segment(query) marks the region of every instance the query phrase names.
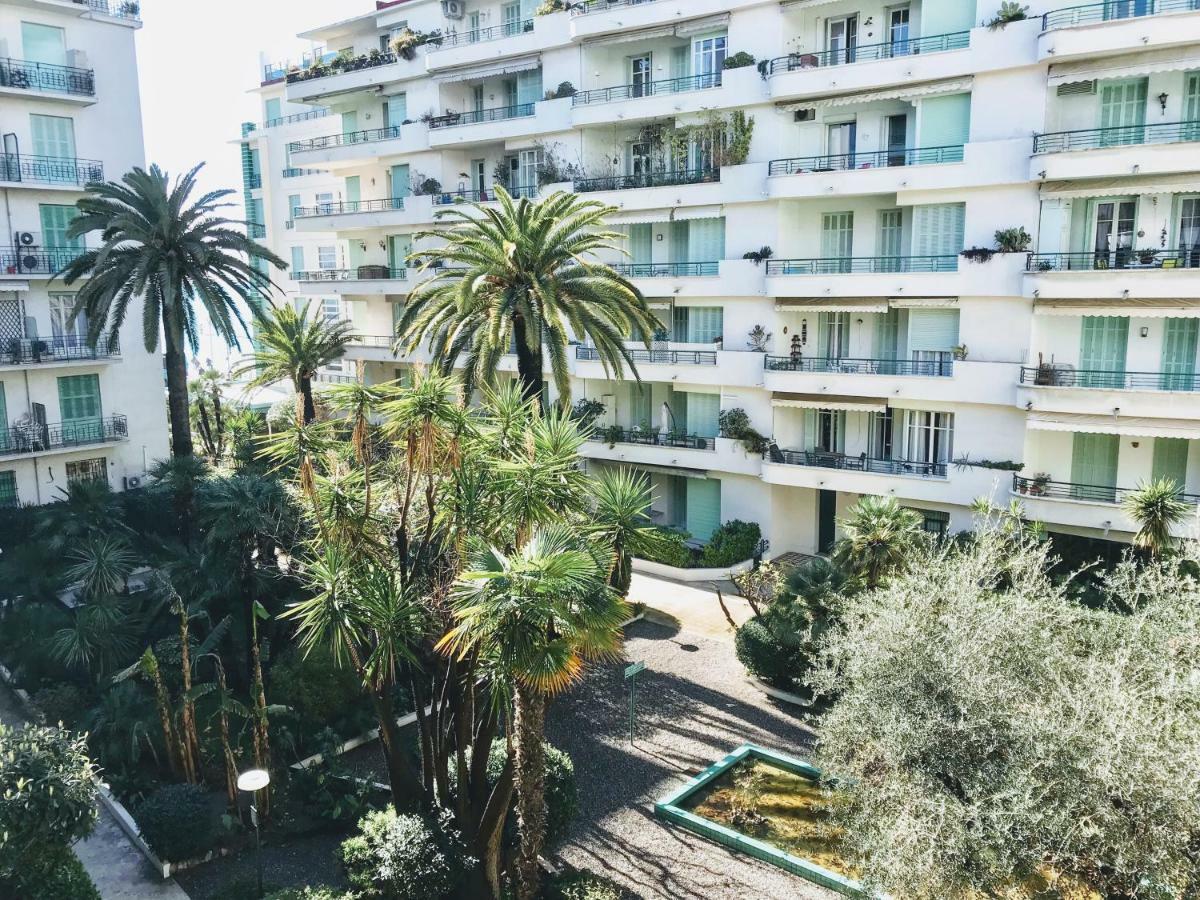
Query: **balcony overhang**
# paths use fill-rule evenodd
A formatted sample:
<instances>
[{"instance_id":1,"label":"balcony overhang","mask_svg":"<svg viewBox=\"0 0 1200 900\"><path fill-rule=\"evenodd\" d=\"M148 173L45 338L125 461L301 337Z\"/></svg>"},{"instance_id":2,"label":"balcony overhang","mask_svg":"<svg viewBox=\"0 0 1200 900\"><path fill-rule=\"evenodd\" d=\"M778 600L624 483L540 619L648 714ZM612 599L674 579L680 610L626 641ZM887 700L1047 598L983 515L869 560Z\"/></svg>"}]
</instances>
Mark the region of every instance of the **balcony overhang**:
<instances>
[{"instance_id":1,"label":"balcony overhang","mask_svg":"<svg viewBox=\"0 0 1200 900\"><path fill-rule=\"evenodd\" d=\"M880 298L798 298L794 299L778 299L775 308L776 312L797 313L844 312L886 314L889 309L889 300Z\"/></svg>"},{"instance_id":2,"label":"balcony overhang","mask_svg":"<svg viewBox=\"0 0 1200 900\"><path fill-rule=\"evenodd\" d=\"M656 474L681 477L700 480L708 480L711 476L708 471L694 469L683 467L671 467L640 463L630 463L629 465L640 471Z\"/></svg>"},{"instance_id":3,"label":"balcony overhang","mask_svg":"<svg viewBox=\"0 0 1200 900\"><path fill-rule=\"evenodd\" d=\"M1200 316L1200 299L1191 298L1169 299L1145 298L1133 298L1106 305L1090 299L1067 299L1037 300L1034 305L1034 313L1049 316L1111 316L1118 312L1126 312L1130 315L1141 318L1195 318Z\"/></svg>"},{"instance_id":4,"label":"balcony overhang","mask_svg":"<svg viewBox=\"0 0 1200 900\"><path fill-rule=\"evenodd\" d=\"M1051 87L1077 82L1097 79L1117 79L1134 77L1169 71L1189 70L1200 67L1200 56L1192 46L1151 50L1118 56L1105 54L1098 57L1051 65L1047 81Z\"/></svg>"},{"instance_id":5,"label":"balcony overhang","mask_svg":"<svg viewBox=\"0 0 1200 900\"><path fill-rule=\"evenodd\" d=\"M1200 422L1190 420L1111 415L1107 416L1079 414L1036 412L1027 417L1027 428L1037 431L1108 434L1134 437L1175 438L1190 440L1200 440Z\"/></svg>"},{"instance_id":6,"label":"balcony overhang","mask_svg":"<svg viewBox=\"0 0 1200 900\"><path fill-rule=\"evenodd\" d=\"M532 70L542 65L540 53L494 63L490 63L459 68L433 77L433 82L438 85L480 80Z\"/></svg>"},{"instance_id":7,"label":"balcony overhang","mask_svg":"<svg viewBox=\"0 0 1200 900\"><path fill-rule=\"evenodd\" d=\"M1147 176L1126 176L1075 181L1049 181L1042 183L1040 192L1042 199L1074 199L1134 195L1151 195L1175 193L1188 193L1200 191L1200 177L1191 172L1187 174Z\"/></svg>"},{"instance_id":8,"label":"balcony overhang","mask_svg":"<svg viewBox=\"0 0 1200 900\"><path fill-rule=\"evenodd\" d=\"M776 392L772 396L771 405L778 408L821 409L868 412L884 412L887 408L887 400L880 398L858 397L854 396Z\"/></svg>"},{"instance_id":9,"label":"balcony overhang","mask_svg":"<svg viewBox=\"0 0 1200 900\"><path fill-rule=\"evenodd\" d=\"M779 109L789 112L816 107L827 108L847 106L891 100L912 100L927 97L968 92L972 90L973 78L943 80L883 90L862 91L849 93L842 93L777 104Z\"/></svg>"}]
</instances>

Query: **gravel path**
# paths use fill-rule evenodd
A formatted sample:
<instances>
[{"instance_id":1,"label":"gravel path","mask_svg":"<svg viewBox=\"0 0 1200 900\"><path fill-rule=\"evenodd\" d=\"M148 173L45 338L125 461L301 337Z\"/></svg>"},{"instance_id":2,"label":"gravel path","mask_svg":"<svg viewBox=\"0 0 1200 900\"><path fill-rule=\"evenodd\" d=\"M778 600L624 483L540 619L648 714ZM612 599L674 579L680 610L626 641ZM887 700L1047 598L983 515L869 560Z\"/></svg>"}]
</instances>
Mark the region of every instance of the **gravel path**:
<instances>
[{"instance_id":1,"label":"gravel path","mask_svg":"<svg viewBox=\"0 0 1200 900\"><path fill-rule=\"evenodd\" d=\"M556 853L563 861L614 879L643 898L831 900L839 895L654 818L652 803L743 743L749 742L804 757L814 735L791 710L775 703L750 686L729 642L643 620L628 627L624 660L593 668L585 679L552 704L548 716L548 738L573 756L579 786L581 810L569 836ZM638 717L635 747L630 747L628 729L628 693L623 676L624 667L635 660L648 664L638 683Z\"/></svg>"},{"instance_id":2,"label":"gravel path","mask_svg":"<svg viewBox=\"0 0 1200 900\"><path fill-rule=\"evenodd\" d=\"M335 853L346 835L331 833L287 840L286 845L264 843L262 851L265 886L267 890L325 884L346 887ZM256 877L256 859L252 845L239 854L180 873L175 877L191 900L210 900L221 897L232 881L238 881L252 886Z\"/></svg>"}]
</instances>

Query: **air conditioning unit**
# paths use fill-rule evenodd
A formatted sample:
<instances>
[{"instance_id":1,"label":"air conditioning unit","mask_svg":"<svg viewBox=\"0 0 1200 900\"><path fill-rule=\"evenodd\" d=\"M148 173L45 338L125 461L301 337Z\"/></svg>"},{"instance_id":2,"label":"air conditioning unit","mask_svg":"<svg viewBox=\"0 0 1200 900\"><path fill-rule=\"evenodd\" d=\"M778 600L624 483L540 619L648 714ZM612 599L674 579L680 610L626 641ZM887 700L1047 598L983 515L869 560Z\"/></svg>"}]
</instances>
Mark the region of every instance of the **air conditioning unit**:
<instances>
[{"instance_id":1,"label":"air conditioning unit","mask_svg":"<svg viewBox=\"0 0 1200 900\"><path fill-rule=\"evenodd\" d=\"M808 108L804 109L796 110L794 114L794 121L798 122L815 121L816 117L816 108Z\"/></svg>"},{"instance_id":2,"label":"air conditioning unit","mask_svg":"<svg viewBox=\"0 0 1200 900\"><path fill-rule=\"evenodd\" d=\"M33 232L23 231L15 233L15 242L18 246L26 248L36 246L36 237Z\"/></svg>"},{"instance_id":3,"label":"air conditioning unit","mask_svg":"<svg viewBox=\"0 0 1200 900\"><path fill-rule=\"evenodd\" d=\"M449 19L462 19L465 15L466 9L464 0L442 0L442 7L444 16Z\"/></svg>"},{"instance_id":4,"label":"air conditioning unit","mask_svg":"<svg viewBox=\"0 0 1200 900\"><path fill-rule=\"evenodd\" d=\"M139 488L142 484L142 478L138 476L129 476L124 479L126 491Z\"/></svg>"}]
</instances>

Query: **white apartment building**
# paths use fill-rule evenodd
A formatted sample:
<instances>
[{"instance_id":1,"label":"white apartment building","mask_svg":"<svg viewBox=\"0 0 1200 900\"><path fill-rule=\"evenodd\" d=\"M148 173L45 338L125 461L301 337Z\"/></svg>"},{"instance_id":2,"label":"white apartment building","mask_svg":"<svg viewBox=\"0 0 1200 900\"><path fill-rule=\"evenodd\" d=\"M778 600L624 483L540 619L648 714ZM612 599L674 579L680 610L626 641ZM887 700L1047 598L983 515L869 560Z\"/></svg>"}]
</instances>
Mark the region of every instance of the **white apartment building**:
<instances>
[{"instance_id":1,"label":"white apartment building","mask_svg":"<svg viewBox=\"0 0 1200 900\"><path fill-rule=\"evenodd\" d=\"M245 132L248 190L272 249L295 264L293 293L353 322L362 337L348 358L365 361L371 383L401 378L413 359L392 356L391 328L416 277L404 265L414 232L432 225L439 210L464 199L488 201L497 182L522 193L582 191L617 208L611 223L628 234L630 257L618 261L662 320L652 351L636 351L644 386L607 379L591 347L576 347L572 396L603 400L605 433L586 447L590 466L636 466L654 481L656 519L704 539L724 520L757 520L775 553L824 551L835 539L835 519L865 494L891 496L922 513L930 530L969 528L974 498L1017 499L1052 530L1127 541L1134 529L1119 501L1152 476L1172 476L1192 503L1200 500L1200 0L1107 0L1084 4L1031 0L1028 19L989 29L1000 0L587 0L542 16L534 0L400 0L302 35L315 49L300 66L268 65L261 88L265 125ZM714 148L696 125L738 112L754 120L748 153ZM775 443L764 457L720 433L719 415L738 408ZM960 256L964 248L992 248L1004 229L1024 229L1033 240L1022 252ZM403 56L392 53L393 38L406 29L443 36ZM725 68L737 54L752 54L755 64Z\"/></svg>"},{"instance_id":2,"label":"white apartment building","mask_svg":"<svg viewBox=\"0 0 1200 900\"><path fill-rule=\"evenodd\" d=\"M51 277L86 245L82 239L67 239L66 230L86 182L119 177L131 167L145 165L134 37L140 26L137 4L112 0L5 0L0 3L0 183L6 239L0 241L0 506L57 501L68 484L78 479L105 478L117 490L141 484L149 465L169 454L161 356L144 350L141 315L130 314L116 341L88 347L84 318L71 319L75 299L69 287Z\"/></svg>"}]
</instances>

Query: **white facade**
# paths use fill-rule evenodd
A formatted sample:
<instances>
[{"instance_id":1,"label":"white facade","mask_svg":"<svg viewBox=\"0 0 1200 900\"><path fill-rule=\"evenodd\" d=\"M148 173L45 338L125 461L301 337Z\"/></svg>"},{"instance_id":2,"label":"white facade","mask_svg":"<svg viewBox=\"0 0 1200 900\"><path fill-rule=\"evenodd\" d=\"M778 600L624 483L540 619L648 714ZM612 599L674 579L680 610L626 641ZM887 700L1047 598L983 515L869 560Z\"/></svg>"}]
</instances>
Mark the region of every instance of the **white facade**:
<instances>
[{"instance_id":1,"label":"white facade","mask_svg":"<svg viewBox=\"0 0 1200 900\"><path fill-rule=\"evenodd\" d=\"M1191 499L1200 500L1200 171L1200 1L1109 0L1085 6L1033 1L1029 19L989 29L993 0L825 0L593 0L538 17L536 1L406 0L301 36L325 47L300 67L268 66L261 89L265 119L288 119L248 131L244 145L271 248L302 270L291 291L355 323L369 381L394 380L413 361L390 353L392 322L414 279L402 266L413 233L433 224L439 208L466 199L487 201L496 182L525 193L574 189L614 205L612 224L628 232L630 257L619 261L661 318L664 332L638 366L646 387L608 380L587 346L577 347L572 395L604 401L606 438L588 443L594 465L619 463L643 468L655 484L657 518L704 538L719 521L759 521L774 553L824 550L835 534L834 519L865 494L888 495L924 513L929 529L969 527L974 498L1017 499L1052 529L1127 540L1134 527L1118 504L1124 493L1157 476L1173 477ZM754 121L748 154L721 155L688 128L739 111ZM738 408L775 444L763 458L719 433L718 414ZM390 53L391 38L405 28L444 35L404 59ZM1028 250L963 258L966 248L992 248L1006 229L1025 229ZM763 354L750 346L756 325L770 334ZM736 54L752 54L753 65L722 68Z\"/></svg>"},{"instance_id":2,"label":"white facade","mask_svg":"<svg viewBox=\"0 0 1200 900\"><path fill-rule=\"evenodd\" d=\"M136 5L115 0L25 0L0 3L0 131L3 142L0 177L6 238L0 242L0 505L54 502L72 479L103 477L118 491L141 483L150 464L169 455L161 355L144 348L141 315L134 309L122 326L118 343L87 347L84 321L71 322L72 290L50 277L85 245L83 240L67 240L64 231L87 181L117 178L132 167L145 165L134 36L140 26Z\"/></svg>"}]
</instances>

